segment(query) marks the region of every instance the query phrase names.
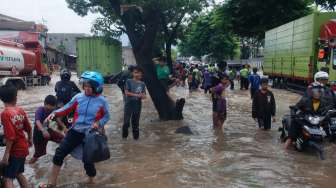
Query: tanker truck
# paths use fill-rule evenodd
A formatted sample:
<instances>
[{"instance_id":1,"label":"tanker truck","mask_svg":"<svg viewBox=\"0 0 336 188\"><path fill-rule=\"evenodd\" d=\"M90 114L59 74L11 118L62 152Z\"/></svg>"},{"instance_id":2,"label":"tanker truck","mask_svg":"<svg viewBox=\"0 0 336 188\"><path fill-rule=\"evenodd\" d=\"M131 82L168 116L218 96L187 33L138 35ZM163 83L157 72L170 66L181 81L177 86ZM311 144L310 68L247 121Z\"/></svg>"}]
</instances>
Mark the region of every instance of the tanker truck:
<instances>
[{"instance_id":1,"label":"tanker truck","mask_svg":"<svg viewBox=\"0 0 336 188\"><path fill-rule=\"evenodd\" d=\"M37 42L32 41L28 42L24 42L23 44L13 42L5 40L0 40L0 85L4 85L7 84L12 85L20 89L24 89L28 86L37 85L45 85L49 83L50 79L49 72L47 66L43 62L44 55L43 51L43 47Z\"/></svg>"},{"instance_id":2,"label":"tanker truck","mask_svg":"<svg viewBox=\"0 0 336 188\"><path fill-rule=\"evenodd\" d=\"M316 72L320 70L329 72L331 81L336 80L336 13L321 12L317 12L293 21L273 29L266 32L265 37L264 62L263 66L264 70L264 74L269 76L273 81L273 86L283 88L288 87L301 90L307 85L314 81L313 77Z\"/></svg>"}]
</instances>

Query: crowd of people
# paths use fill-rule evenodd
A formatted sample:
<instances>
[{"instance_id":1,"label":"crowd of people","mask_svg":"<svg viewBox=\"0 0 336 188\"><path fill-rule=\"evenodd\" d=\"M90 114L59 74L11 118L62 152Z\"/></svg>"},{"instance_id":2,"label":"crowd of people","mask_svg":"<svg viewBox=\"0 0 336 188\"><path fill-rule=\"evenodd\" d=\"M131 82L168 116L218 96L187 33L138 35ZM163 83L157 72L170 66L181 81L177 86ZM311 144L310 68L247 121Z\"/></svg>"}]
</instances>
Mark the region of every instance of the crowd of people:
<instances>
[{"instance_id":1,"label":"crowd of people","mask_svg":"<svg viewBox=\"0 0 336 188\"><path fill-rule=\"evenodd\" d=\"M102 96L104 80L100 73L89 71L82 73L80 81L83 91L79 89L75 83L71 81L71 72L63 69L60 74L61 80L55 86L55 95L49 95L45 97L43 106L36 109L34 125L32 128L25 111L17 105L17 89L7 85L0 87L0 98L4 104L4 109L1 115L1 122L4 128L4 134L6 141L6 148L1 162L4 166L4 187L9 188L14 187L13 180L17 179L21 187L28 188L28 182L23 175L25 163L29 147L34 145L34 154L29 161L30 165L36 163L40 157L46 154L47 143L51 141L59 144L53 158L51 172L47 183L40 185L41 188L48 188L55 187L60 170L66 156L73 155L82 144L89 131L94 130L104 132L104 127L110 119L108 101ZM154 59L157 77L167 94L172 86L183 87L188 86L189 92L197 92L202 89L205 94L209 93L212 101L213 121L213 129L222 129L227 117L227 91L235 89L235 82L240 81L240 90L250 90L252 102L252 117L258 124L260 129L271 130L272 121L275 122L276 108L276 101L273 94L269 88L269 81L267 77L259 76L257 67L251 70L247 64L241 70L221 68L212 64L206 66L190 65L179 63L170 69L165 63L165 59L163 57ZM146 99L146 87L143 81L144 71L138 66L131 66L122 73L117 83L123 93L124 107L124 119L122 129L122 138L127 140L129 133L129 128L132 127L133 140L138 140L140 136L139 124L142 106L142 100ZM309 86L306 93L295 107L305 113L324 113L328 110L335 107L336 101L334 94L326 85L328 81L328 73L319 71L315 76L315 82ZM93 183L96 172L95 164L82 160L88 179L88 183ZM300 125L294 122L291 126L289 138L284 146L288 149L297 137Z\"/></svg>"},{"instance_id":2,"label":"crowd of people","mask_svg":"<svg viewBox=\"0 0 336 188\"><path fill-rule=\"evenodd\" d=\"M26 113L22 108L17 106L17 88L7 85L0 87L0 98L4 105L4 109L1 114L1 122L3 126L6 148L0 164L5 165L3 170L4 184L4 188L14 188L13 180L17 178L20 187L29 188L28 182L23 175L26 158L29 153L29 147L34 145L34 155L29 161L30 164L36 163L41 156L45 155L48 142L51 141L59 143L52 161L53 163L48 183L38 186L43 188L54 187L56 186L58 176L65 157L74 151L83 144L83 141L89 131L94 130L103 131L104 127L109 120L109 110L108 103L102 95L104 80L100 73L88 71L81 74L81 84L84 88L82 93L74 82L70 81L71 73L65 69L61 73L61 81L57 82L55 88L56 96L49 95L45 98L43 106L37 108L35 115L34 127L32 128ZM88 183L93 183L96 175L95 164L87 162L83 160L85 170L88 177ZM69 115L73 117L71 122Z\"/></svg>"}]
</instances>

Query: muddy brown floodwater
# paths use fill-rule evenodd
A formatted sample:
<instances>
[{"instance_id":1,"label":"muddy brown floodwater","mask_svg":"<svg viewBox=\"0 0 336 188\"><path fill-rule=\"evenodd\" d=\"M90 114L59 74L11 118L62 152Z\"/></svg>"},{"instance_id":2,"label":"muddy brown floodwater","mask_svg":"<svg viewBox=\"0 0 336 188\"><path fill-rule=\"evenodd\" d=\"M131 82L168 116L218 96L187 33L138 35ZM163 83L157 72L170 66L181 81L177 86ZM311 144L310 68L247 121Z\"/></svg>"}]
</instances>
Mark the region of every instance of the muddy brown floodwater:
<instances>
[{"instance_id":1,"label":"muddy brown floodwater","mask_svg":"<svg viewBox=\"0 0 336 188\"><path fill-rule=\"evenodd\" d=\"M289 105L295 103L300 97L290 92L281 90L274 90L277 103L277 113L278 121L272 128L270 132L259 131L256 124L251 117L251 104L248 91L234 91L229 93L229 102L228 119L225 124L223 132L216 132L212 131L211 108L210 98L201 92L189 93L185 88L178 88L171 90L175 97L185 97L187 102L184 111L185 120L178 122L173 121L167 122L161 122L157 120L157 114L149 98L144 102L141 120L141 137L139 141L134 141L130 138L126 141L121 139L121 131L123 111L123 104L120 90L115 86L106 86L104 93L110 103L111 119L107 126L107 131L112 159L97 164L98 173L96 186L90 186L82 184L85 178L85 174L81 162L70 157L66 159L59 180L60 187L68 188L91 187L107 188L111 187L144 188L202 187L206 188L227 187L335 187L336 183L336 148L334 144L327 144L326 149L326 161L320 161L315 154L299 153L294 151L284 152L277 130L280 124L282 115L286 113ZM35 109L42 104L43 98L48 94L53 93L53 83L48 87L40 87L30 88L19 93L19 103L29 114L30 119L33 119ZM48 144L48 154L40 159L36 165L27 165L25 174L34 188L41 182L46 182L56 144ZM190 136L179 134L175 134L175 130L182 126L189 126L194 134Z\"/></svg>"}]
</instances>

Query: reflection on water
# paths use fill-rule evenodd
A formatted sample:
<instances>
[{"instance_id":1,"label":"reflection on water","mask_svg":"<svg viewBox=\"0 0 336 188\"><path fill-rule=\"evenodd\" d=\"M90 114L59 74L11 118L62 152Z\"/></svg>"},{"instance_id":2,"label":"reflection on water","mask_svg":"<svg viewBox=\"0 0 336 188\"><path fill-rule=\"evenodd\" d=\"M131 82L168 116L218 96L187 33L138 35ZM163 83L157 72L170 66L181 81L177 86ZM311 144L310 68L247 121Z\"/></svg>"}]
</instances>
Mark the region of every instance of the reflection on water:
<instances>
[{"instance_id":1,"label":"reflection on water","mask_svg":"<svg viewBox=\"0 0 336 188\"><path fill-rule=\"evenodd\" d=\"M110 160L97 164L98 174L97 179L98 185L92 186L81 184L85 177L84 171L81 162L69 157L66 161L59 180L61 187L75 188L80 187L125 187L129 188L166 187L291 187L334 187L336 182L335 152L336 147L332 145L327 145L327 160L321 161L312 154L293 152L295 151L285 152L279 142L277 129L280 124L280 120L275 124L270 132L259 131L256 124L251 117L251 103L248 91L234 91L229 94L229 112L227 120L222 131L213 131L211 121L211 100L201 92L189 94L184 88L178 88L171 93L179 97L185 97L187 100L184 112L185 121L177 122L172 121L166 122L157 121L157 115L149 99L145 101L141 119L141 137L139 141L134 141L130 139L126 141L121 139L121 133L123 105L120 90L115 86L107 86L104 93L110 104L112 120L108 124L107 132L109 139L111 156ZM51 161L56 145L50 143L47 156L41 158L37 165L26 165L26 174L34 187L40 182L46 181ZM19 102L27 111L31 119L37 106L41 105L45 95L53 92L53 85L49 87L40 87L20 92ZM299 96L286 91L275 90L278 108L278 119L286 112L289 105L297 101ZM189 136L175 133L176 127L189 126L194 134Z\"/></svg>"}]
</instances>

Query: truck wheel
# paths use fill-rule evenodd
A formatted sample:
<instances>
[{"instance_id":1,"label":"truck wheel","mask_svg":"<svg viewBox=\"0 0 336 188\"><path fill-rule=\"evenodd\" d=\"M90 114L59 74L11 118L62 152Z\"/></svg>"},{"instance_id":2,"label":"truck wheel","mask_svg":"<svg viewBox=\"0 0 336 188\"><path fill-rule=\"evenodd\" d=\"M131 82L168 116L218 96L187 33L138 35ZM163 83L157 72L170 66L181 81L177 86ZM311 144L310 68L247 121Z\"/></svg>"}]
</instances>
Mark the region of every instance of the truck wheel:
<instances>
[{"instance_id":1,"label":"truck wheel","mask_svg":"<svg viewBox=\"0 0 336 188\"><path fill-rule=\"evenodd\" d=\"M49 77L42 77L41 80L41 85L44 86L49 85L49 79L50 81Z\"/></svg>"}]
</instances>

